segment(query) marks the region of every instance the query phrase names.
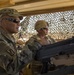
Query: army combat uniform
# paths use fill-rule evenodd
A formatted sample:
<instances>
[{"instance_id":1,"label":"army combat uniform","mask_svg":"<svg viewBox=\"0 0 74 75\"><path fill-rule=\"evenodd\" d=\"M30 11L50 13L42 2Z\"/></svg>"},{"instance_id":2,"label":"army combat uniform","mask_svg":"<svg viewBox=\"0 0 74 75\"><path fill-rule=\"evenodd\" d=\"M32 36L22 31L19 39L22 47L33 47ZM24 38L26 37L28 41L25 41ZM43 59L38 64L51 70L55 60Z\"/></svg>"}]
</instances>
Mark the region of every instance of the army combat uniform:
<instances>
[{"instance_id":1,"label":"army combat uniform","mask_svg":"<svg viewBox=\"0 0 74 75\"><path fill-rule=\"evenodd\" d=\"M41 73L42 68L43 66L42 62L36 60L35 56L36 58L36 54L40 47L41 48L42 47L41 40L39 37L40 36L34 35L25 43L28 45L29 49L33 51L34 52L33 56L33 60L34 58L35 60L32 61L31 66L33 74L34 75L35 75L39 73ZM46 37L46 38L50 43L51 44L55 42L48 34ZM50 59L49 58L49 60L50 60ZM46 65L47 65L47 64L46 63ZM48 70L47 69L47 71L48 71Z\"/></svg>"},{"instance_id":2,"label":"army combat uniform","mask_svg":"<svg viewBox=\"0 0 74 75\"><path fill-rule=\"evenodd\" d=\"M15 44L15 42L13 36L9 34L5 31L4 32L3 28L0 27L0 75L18 75L17 72L19 72L27 63L28 65L28 61L29 63L32 58L32 53L27 47L23 48L23 51L19 54L17 54L17 50Z\"/></svg>"},{"instance_id":3,"label":"army combat uniform","mask_svg":"<svg viewBox=\"0 0 74 75\"><path fill-rule=\"evenodd\" d=\"M47 72L48 71L47 67L48 69L47 64L48 66L48 62L44 61L46 62L41 62L37 60L36 59L36 54L39 49L40 51L39 47L40 48L44 45L51 44L55 42L54 39L51 38L48 34L43 32L45 41L40 38L37 34L32 36L26 43L27 44L29 49L32 51L33 51L33 55L32 58L34 59L31 64L32 71L33 75L37 75L38 74L43 72L41 71ZM48 31L48 27L49 25L46 21L42 20L38 20L35 24L35 30L37 31L43 28L46 28ZM40 35L42 34L40 33L39 33ZM49 58L49 60L50 60L50 59ZM45 64L45 65L44 66L44 64ZM46 67L45 68L45 66L46 66Z\"/></svg>"},{"instance_id":4,"label":"army combat uniform","mask_svg":"<svg viewBox=\"0 0 74 75\"><path fill-rule=\"evenodd\" d=\"M6 18L7 16L12 17L17 17L21 20L18 21L22 20L23 17L19 14L17 10L10 8L5 8L1 10L0 11L0 75L19 75L20 70L29 63L32 59L32 50L31 52L27 45L23 48L24 49L20 51L22 52L18 53L17 47L16 49L16 44L13 36L12 35L12 34L8 29L8 27L3 22L4 18L6 20L5 16ZM20 23L16 21L18 20L9 19L7 23L5 20L6 23L6 24L10 24L11 21L13 24L17 23L15 24ZM5 25L6 26L6 27L5 29ZM15 33L14 31L13 33ZM9 34L10 32L11 34Z\"/></svg>"}]
</instances>

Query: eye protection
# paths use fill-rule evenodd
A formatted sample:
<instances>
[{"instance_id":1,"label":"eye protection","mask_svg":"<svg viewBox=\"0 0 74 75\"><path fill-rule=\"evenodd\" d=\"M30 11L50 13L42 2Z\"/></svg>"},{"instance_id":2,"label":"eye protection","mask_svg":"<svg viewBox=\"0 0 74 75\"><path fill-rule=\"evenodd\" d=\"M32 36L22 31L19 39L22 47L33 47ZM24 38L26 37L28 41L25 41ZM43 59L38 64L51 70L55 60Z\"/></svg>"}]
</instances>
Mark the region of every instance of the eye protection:
<instances>
[{"instance_id":1,"label":"eye protection","mask_svg":"<svg viewBox=\"0 0 74 75\"><path fill-rule=\"evenodd\" d=\"M12 18L3 18L6 20L16 23L20 23L20 20L19 20Z\"/></svg>"},{"instance_id":2,"label":"eye protection","mask_svg":"<svg viewBox=\"0 0 74 75\"><path fill-rule=\"evenodd\" d=\"M42 28L39 30L48 30L48 28Z\"/></svg>"}]
</instances>

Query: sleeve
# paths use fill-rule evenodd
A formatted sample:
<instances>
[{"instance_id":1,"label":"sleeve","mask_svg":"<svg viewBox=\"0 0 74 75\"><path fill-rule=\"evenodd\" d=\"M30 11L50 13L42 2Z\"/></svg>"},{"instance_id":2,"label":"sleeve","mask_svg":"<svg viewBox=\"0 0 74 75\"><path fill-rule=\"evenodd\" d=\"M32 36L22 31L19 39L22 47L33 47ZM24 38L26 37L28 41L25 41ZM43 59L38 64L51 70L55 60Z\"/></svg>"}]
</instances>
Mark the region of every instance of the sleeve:
<instances>
[{"instance_id":1,"label":"sleeve","mask_svg":"<svg viewBox=\"0 0 74 75\"><path fill-rule=\"evenodd\" d=\"M4 41L0 40L0 69L6 70L4 71L8 74L13 72L14 70L14 66L13 68L12 61L13 63L15 59L15 55L16 55L14 50L6 43Z\"/></svg>"},{"instance_id":2,"label":"sleeve","mask_svg":"<svg viewBox=\"0 0 74 75\"><path fill-rule=\"evenodd\" d=\"M4 40L0 40L0 51L1 49L0 54L0 67L4 70L6 70L4 71L8 74L14 74L18 72L29 63L33 60L36 52L40 47L39 43L31 39L30 39L23 48L21 52L22 53L17 54L13 48L11 48L7 43L6 44Z\"/></svg>"},{"instance_id":3,"label":"sleeve","mask_svg":"<svg viewBox=\"0 0 74 75\"><path fill-rule=\"evenodd\" d=\"M52 38L53 37L48 36L49 40L51 43L52 44L56 42L57 41Z\"/></svg>"},{"instance_id":4,"label":"sleeve","mask_svg":"<svg viewBox=\"0 0 74 75\"><path fill-rule=\"evenodd\" d=\"M0 70L1 70L5 72L5 74L13 74L13 75L17 73L18 72L30 62L32 61L32 52L28 47L28 45L24 46L24 47L21 53L19 54L16 53L16 50L15 50L8 45L10 44L8 44L3 40L0 39ZM0 72L1 74L1 71Z\"/></svg>"},{"instance_id":5,"label":"sleeve","mask_svg":"<svg viewBox=\"0 0 74 75\"><path fill-rule=\"evenodd\" d=\"M24 59L26 60L23 59L21 57L21 61L23 61L24 60L25 63L27 63L32 60L33 60L36 54L37 50L38 50L42 47L41 46L34 38L30 38L26 43L23 49L23 50L20 55L24 57L24 55L28 56Z\"/></svg>"}]
</instances>

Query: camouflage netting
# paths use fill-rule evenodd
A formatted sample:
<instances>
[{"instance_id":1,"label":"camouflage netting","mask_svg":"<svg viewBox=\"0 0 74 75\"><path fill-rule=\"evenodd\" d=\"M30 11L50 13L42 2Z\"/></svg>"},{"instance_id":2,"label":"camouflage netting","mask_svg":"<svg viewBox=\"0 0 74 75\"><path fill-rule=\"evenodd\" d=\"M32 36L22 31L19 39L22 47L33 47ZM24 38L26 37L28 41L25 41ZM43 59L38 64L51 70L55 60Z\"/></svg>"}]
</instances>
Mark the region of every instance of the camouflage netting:
<instances>
[{"instance_id":1,"label":"camouflage netting","mask_svg":"<svg viewBox=\"0 0 74 75\"><path fill-rule=\"evenodd\" d=\"M21 28L19 32L25 33L26 31L26 35L29 34L34 34L37 32L34 30L34 26L37 20L46 20L49 24L49 34L56 39L64 39L74 36L74 10L71 11L59 12L52 13L42 14L29 16L25 16L21 23Z\"/></svg>"}]
</instances>

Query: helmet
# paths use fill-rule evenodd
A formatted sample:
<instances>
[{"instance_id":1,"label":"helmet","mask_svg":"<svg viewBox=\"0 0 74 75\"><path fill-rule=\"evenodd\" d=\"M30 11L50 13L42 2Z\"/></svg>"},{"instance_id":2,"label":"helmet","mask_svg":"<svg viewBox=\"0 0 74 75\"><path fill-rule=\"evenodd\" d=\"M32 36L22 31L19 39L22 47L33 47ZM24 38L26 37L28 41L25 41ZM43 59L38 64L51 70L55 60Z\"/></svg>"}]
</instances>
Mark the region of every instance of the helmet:
<instances>
[{"instance_id":1,"label":"helmet","mask_svg":"<svg viewBox=\"0 0 74 75\"><path fill-rule=\"evenodd\" d=\"M47 22L44 20L38 20L35 24L35 30L40 30L42 28L48 28L49 27L48 22Z\"/></svg>"},{"instance_id":2,"label":"helmet","mask_svg":"<svg viewBox=\"0 0 74 75\"><path fill-rule=\"evenodd\" d=\"M1 9L0 12L0 17L4 16L5 15L14 16L18 16L20 19L21 21L23 18L23 16L19 14L19 13L16 9L8 8L3 8L5 9Z\"/></svg>"}]
</instances>

